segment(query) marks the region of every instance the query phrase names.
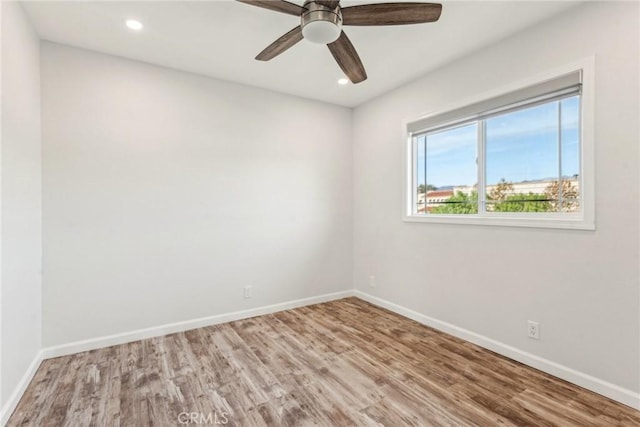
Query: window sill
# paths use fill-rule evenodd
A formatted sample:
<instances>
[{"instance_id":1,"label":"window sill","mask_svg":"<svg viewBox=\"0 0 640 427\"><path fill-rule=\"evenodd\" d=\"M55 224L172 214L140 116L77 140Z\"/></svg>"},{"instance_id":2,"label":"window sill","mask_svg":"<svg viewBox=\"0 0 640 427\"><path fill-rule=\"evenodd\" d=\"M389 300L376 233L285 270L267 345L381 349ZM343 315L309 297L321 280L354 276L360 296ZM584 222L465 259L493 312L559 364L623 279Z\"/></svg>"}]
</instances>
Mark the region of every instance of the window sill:
<instances>
[{"instance_id":1,"label":"window sill","mask_svg":"<svg viewBox=\"0 0 640 427\"><path fill-rule=\"evenodd\" d=\"M566 229L581 230L595 230L595 223L578 216L570 218L549 217L539 218L528 218L508 216L451 215L404 215L403 222L451 224L490 226L519 227L532 228Z\"/></svg>"}]
</instances>

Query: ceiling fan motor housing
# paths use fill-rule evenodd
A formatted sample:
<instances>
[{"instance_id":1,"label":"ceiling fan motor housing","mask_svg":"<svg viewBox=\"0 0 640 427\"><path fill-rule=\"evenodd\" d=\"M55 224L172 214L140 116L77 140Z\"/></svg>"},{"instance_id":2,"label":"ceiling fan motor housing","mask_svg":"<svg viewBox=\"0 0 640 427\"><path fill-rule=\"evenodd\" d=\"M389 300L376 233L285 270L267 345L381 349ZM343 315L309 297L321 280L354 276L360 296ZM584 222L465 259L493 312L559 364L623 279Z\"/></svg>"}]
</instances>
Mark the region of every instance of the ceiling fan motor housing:
<instances>
[{"instance_id":1,"label":"ceiling fan motor housing","mask_svg":"<svg viewBox=\"0 0 640 427\"><path fill-rule=\"evenodd\" d=\"M341 33L342 21L342 14L339 6L333 9L322 5L313 0L309 0L304 3L303 7L305 10L301 17L301 24L303 37L311 42L321 44L328 44L333 42L338 39Z\"/></svg>"}]
</instances>

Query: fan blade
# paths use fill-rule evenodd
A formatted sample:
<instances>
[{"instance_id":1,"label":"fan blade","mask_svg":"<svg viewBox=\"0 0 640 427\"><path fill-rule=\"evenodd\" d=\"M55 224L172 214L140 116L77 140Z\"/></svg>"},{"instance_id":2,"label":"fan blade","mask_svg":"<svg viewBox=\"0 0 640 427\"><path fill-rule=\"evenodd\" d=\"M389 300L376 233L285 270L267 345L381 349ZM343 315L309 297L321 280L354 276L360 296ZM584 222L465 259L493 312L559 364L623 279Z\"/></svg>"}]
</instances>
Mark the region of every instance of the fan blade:
<instances>
[{"instance_id":1,"label":"fan blade","mask_svg":"<svg viewBox=\"0 0 640 427\"><path fill-rule=\"evenodd\" d=\"M288 14L297 16L301 16L305 9L299 5L295 4L282 0L236 0L239 2L275 11Z\"/></svg>"},{"instance_id":2,"label":"fan blade","mask_svg":"<svg viewBox=\"0 0 640 427\"><path fill-rule=\"evenodd\" d=\"M398 25L424 23L437 21L441 15L442 5L435 3L383 3L379 4L371 4L342 8L343 25L367 26L384 25Z\"/></svg>"},{"instance_id":3,"label":"fan blade","mask_svg":"<svg viewBox=\"0 0 640 427\"><path fill-rule=\"evenodd\" d=\"M352 44L344 32L341 32L340 37L334 42L327 45L334 58L342 70L352 83L359 83L367 79L366 72L356 51Z\"/></svg>"},{"instance_id":4,"label":"fan blade","mask_svg":"<svg viewBox=\"0 0 640 427\"><path fill-rule=\"evenodd\" d=\"M334 9L339 5L340 1L341 0L316 0L316 3L320 4L329 8Z\"/></svg>"},{"instance_id":5,"label":"fan blade","mask_svg":"<svg viewBox=\"0 0 640 427\"><path fill-rule=\"evenodd\" d=\"M257 55L255 59L262 61L268 61L279 55L303 39L302 30L300 25L282 36Z\"/></svg>"}]
</instances>

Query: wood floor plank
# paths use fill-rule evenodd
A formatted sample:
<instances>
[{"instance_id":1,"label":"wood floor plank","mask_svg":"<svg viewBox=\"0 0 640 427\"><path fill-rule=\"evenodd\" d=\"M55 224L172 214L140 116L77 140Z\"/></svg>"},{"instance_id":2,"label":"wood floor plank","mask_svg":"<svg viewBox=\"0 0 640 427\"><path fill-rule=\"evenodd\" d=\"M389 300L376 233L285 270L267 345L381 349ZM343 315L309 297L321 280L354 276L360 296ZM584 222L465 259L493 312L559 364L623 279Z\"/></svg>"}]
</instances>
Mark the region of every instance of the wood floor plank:
<instances>
[{"instance_id":1,"label":"wood floor plank","mask_svg":"<svg viewBox=\"0 0 640 427\"><path fill-rule=\"evenodd\" d=\"M640 426L640 412L464 341L437 331L356 298L346 299L125 344L43 361L7 425L43 427L112 426L176 426L195 416L189 424L213 424L233 426L625 426Z\"/></svg>"}]
</instances>

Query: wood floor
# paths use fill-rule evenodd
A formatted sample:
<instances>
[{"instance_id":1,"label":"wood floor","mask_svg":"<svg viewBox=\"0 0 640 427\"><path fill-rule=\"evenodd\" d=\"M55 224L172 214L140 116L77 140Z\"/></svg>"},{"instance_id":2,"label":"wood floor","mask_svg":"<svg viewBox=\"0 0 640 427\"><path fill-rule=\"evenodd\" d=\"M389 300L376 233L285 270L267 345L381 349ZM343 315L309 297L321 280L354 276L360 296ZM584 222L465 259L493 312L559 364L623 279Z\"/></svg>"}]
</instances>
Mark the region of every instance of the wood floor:
<instances>
[{"instance_id":1,"label":"wood floor","mask_svg":"<svg viewBox=\"0 0 640 427\"><path fill-rule=\"evenodd\" d=\"M77 354L44 361L9 422L9 426L171 426L190 425L267 426L394 426L528 426L640 426L640 412L490 352L354 298L342 300Z\"/></svg>"}]
</instances>

